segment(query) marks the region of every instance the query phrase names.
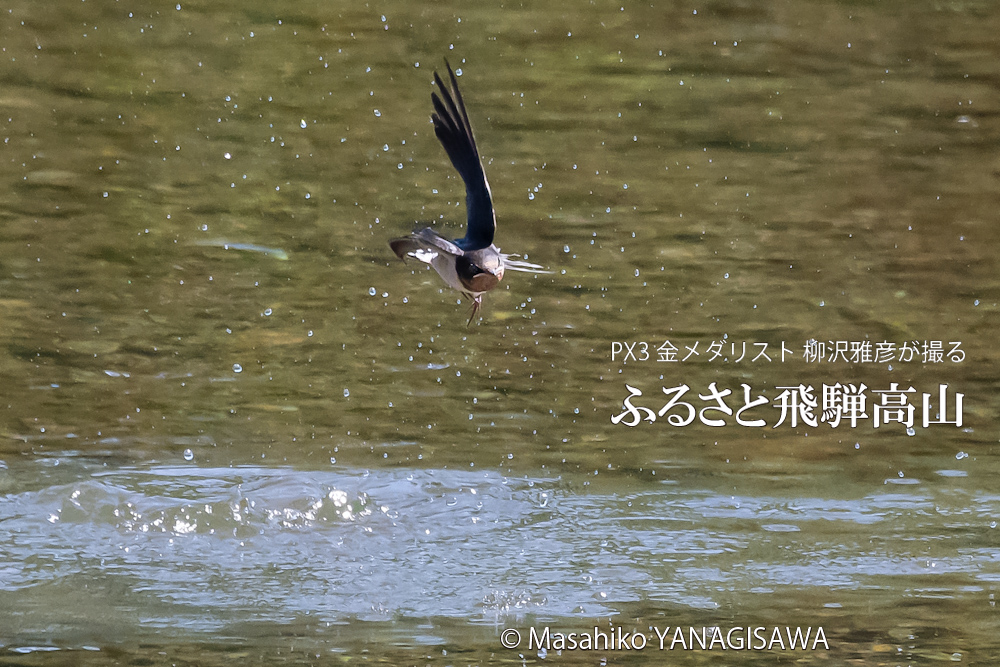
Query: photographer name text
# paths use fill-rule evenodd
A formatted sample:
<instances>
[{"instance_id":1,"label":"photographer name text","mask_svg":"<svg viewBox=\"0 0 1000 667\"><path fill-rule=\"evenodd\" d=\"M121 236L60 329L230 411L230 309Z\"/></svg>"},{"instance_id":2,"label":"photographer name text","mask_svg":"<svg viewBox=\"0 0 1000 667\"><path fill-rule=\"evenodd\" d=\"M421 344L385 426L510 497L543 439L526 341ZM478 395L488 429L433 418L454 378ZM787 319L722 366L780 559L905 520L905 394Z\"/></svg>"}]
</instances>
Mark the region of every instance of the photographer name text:
<instances>
[{"instance_id":1,"label":"photographer name text","mask_svg":"<svg viewBox=\"0 0 1000 667\"><path fill-rule=\"evenodd\" d=\"M526 638L523 631L512 628L505 629L500 635L501 643L507 649L519 648L532 651L642 651L648 649L664 651L669 650L725 650L776 651L831 649L823 627L753 626L739 626L730 628L682 626L650 627L651 633L614 627L603 630L595 626L591 630L580 632L563 632L544 626L527 628Z\"/></svg>"}]
</instances>

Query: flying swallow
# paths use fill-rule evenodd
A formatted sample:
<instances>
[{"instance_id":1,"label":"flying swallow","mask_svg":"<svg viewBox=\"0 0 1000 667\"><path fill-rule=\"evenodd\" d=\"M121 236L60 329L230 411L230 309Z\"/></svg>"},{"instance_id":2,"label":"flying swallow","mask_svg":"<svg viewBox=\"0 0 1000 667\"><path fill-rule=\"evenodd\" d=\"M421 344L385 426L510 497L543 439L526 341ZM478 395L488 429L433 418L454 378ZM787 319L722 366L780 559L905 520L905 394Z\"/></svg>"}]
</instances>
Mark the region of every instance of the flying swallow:
<instances>
[{"instance_id":1,"label":"flying swallow","mask_svg":"<svg viewBox=\"0 0 1000 667\"><path fill-rule=\"evenodd\" d=\"M450 65L445 61L451 85L449 90L435 70L434 77L439 92L431 95L434 111L431 116L435 133L466 186L467 227L465 237L449 241L430 228L422 228L404 237L393 239L388 243L400 260L410 256L431 266L449 286L473 300L470 324L482 306L482 295L496 287L504 277L505 269L544 272L540 266L512 259L493 243L496 225L491 193L456 77Z\"/></svg>"}]
</instances>

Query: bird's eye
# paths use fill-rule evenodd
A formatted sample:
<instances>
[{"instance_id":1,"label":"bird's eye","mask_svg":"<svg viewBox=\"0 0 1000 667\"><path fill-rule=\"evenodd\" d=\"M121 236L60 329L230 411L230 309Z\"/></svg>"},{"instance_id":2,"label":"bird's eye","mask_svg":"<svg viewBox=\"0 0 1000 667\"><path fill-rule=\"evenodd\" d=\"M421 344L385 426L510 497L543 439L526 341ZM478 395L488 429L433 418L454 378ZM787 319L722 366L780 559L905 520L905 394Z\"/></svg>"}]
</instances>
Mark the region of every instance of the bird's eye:
<instances>
[{"instance_id":1,"label":"bird's eye","mask_svg":"<svg viewBox=\"0 0 1000 667\"><path fill-rule=\"evenodd\" d=\"M456 258L456 273L462 278L468 280L472 278L476 275L484 271L464 256L460 256Z\"/></svg>"}]
</instances>

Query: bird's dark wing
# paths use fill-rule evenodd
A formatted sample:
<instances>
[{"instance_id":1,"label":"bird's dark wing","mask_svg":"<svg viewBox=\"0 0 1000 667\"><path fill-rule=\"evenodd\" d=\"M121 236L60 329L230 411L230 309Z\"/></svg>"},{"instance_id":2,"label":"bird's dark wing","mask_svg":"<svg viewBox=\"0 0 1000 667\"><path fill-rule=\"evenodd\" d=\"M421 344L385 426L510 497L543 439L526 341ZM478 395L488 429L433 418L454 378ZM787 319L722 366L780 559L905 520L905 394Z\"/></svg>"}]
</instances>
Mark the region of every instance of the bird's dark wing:
<instances>
[{"instance_id":1,"label":"bird's dark wing","mask_svg":"<svg viewBox=\"0 0 1000 667\"><path fill-rule=\"evenodd\" d=\"M492 244L496 225L490 190L478 152L470 123L454 72L446 60L452 90L446 87L436 71L433 76L441 94L431 93L435 111L432 115L435 133L466 186L466 200L468 219L466 237L455 241L465 250L470 251L487 247Z\"/></svg>"}]
</instances>

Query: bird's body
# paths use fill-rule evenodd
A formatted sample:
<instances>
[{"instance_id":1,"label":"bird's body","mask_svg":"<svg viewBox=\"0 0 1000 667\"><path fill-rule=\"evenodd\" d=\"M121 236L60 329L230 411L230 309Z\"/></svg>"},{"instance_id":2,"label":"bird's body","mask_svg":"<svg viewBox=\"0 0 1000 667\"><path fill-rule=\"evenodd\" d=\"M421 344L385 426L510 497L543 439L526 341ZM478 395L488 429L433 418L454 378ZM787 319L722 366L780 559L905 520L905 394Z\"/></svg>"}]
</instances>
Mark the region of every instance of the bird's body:
<instances>
[{"instance_id":1,"label":"bird's body","mask_svg":"<svg viewBox=\"0 0 1000 667\"><path fill-rule=\"evenodd\" d=\"M449 90L436 71L433 75L441 96L432 92L434 131L466 185L467 227L465 237L449 241L430 228L422 228L405 237L390 240L390 247L401 260L409 256L430 265L449 286L463 293L474 301L470 323L480 308L483 294L495 288L503 278L505 269L526 270L541 269L525 262L511 261L493 242L496 225L491 192L481 161L465 107L454 72L446 62L451 85Z\"/></svg>"},{"instance_id":2,"label":"bird's body","mask_svg":"<svg viewBox=\"0 0 1000 667\"><path fill-rule=\"evenodd\" d=\"M429 228L422 228L409 236L391 240L390 246L399 257L411 256L430 265L450 287L478 299L481 295L497 286L502 278L504 270L504 257L496 246L491 245L486 248L466 252L455 242L447 240Z\"/></svg>"}]
</instances>

